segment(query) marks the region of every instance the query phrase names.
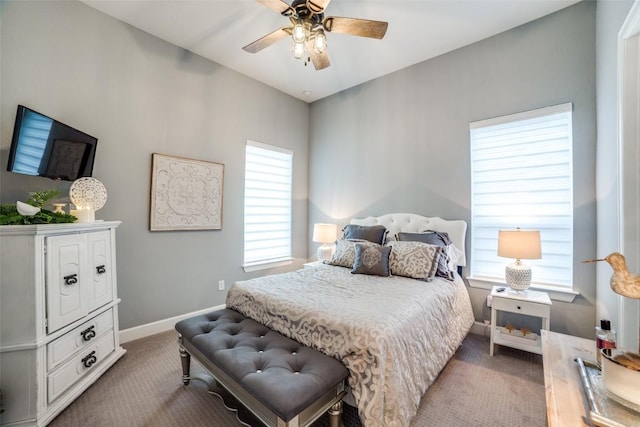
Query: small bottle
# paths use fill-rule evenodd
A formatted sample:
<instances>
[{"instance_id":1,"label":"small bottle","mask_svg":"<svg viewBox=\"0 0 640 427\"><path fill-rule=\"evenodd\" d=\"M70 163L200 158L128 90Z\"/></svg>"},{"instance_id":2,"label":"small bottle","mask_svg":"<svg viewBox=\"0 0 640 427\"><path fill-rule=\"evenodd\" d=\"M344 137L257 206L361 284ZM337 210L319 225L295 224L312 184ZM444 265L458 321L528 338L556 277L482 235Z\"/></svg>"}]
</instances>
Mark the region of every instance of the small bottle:
<instances>
[{"instance_id":1,"label":"small bottle","mask_svg":"<svg viewBox=\"0 0 640 427\"><path fill-rule=\"evenodd\" d=\"M596 327L596 335L597 357L598 363L601 363L601 354L600 350L603 349L606 354L611 355L611 350L616 348L616 332L611 330L610 322L609 320L601 319L600 323L600 327Z\"/></svg>"}]
</instances>

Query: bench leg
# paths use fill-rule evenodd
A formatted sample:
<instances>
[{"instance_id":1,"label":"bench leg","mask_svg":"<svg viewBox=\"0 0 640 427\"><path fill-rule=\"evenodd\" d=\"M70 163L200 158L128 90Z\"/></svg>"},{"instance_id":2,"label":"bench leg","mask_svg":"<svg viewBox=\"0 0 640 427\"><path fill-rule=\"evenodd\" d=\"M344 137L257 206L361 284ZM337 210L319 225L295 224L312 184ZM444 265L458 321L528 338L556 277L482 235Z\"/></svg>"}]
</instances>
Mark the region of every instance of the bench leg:
<instances>
[{"instance_id":1,"label":"bench leg","mask_svg":"<svg viewBox=\"0 0 640 427\"><path fill-rule=\"evenodd\" d=\"M181 344L182 340L182 336L179 336L179 350L181 359L182 369L183 374L182 379L184 385L189 385L190 379L190 362L191 356L184 348Z\"/></svg>"},{"instance_id":2,"label":"bench leg","mask_svg":"<svg viewBox=\"0 0 640 427\"><path fill-rule=\"evenodd\" d=\"M341 424L341 415L342 411L343 403L344 402L340 401L336 403L329 409L330 423L330 427L339 427Z\"/></svg>"}]
</instances>

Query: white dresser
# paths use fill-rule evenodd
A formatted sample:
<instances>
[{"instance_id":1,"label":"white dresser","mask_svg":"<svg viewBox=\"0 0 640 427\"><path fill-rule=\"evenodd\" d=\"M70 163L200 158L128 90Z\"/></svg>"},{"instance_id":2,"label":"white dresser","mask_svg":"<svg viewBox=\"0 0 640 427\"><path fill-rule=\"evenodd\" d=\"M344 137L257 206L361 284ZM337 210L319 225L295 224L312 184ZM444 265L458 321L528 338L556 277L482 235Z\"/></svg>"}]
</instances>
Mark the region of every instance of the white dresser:
<instances>
[{"instance_id":1,"label":"white dresser","mask_svg":"<svg viewBox=\"0 0 640 427\"><path fill-rule=\"evenodd\" d=\"M86 223L14 226L0 226L0 389L2 393L4 413L0 417L0 425L46 425L96 380L126 352L119 344L118 312L115 231L120 221L101 221L92 223Z\"/></svg>"}]
</instances>

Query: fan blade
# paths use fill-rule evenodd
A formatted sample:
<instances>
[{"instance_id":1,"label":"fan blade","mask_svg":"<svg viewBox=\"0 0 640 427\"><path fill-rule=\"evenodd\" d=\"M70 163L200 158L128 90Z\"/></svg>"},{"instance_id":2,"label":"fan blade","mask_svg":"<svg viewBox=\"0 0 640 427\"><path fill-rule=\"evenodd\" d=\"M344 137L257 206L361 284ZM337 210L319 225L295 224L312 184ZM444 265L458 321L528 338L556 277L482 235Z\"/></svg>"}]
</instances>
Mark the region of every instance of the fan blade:
<instances>
[{"instance_id":1,"label":"fan blade","mask_svg":"<svg viewBox=\"0 0 640 427\"><path fill-rule=\"evenodd\" d=\"M295 15L295 10L288 4L281 0L256 0L260 3L285 16L290 16Z\"/></svg>"},{"instance_id":2,"label":"fan blade","mask_svg":"<svg viewBox=\"0 0 640 427\"><path fill-rule=\"evenodd\" d=\"M323 26L326 31L379 39L383 38L386 33L388 22L342 17L326 17L323 22Z\"/></svg>"},{"instance_id":3,"label":"fan blade","mask_svg":"<svg viewBox=\"0 0 640 427\"><path fill-rule=\"evenodd\" d=\"M306 3L307 8L312 12L312 13L317 14L323 13L326 8L330 2L332 0L307 0Z\"/></svg>"},{"instance_id":4,"label":"fan blade","mask_svg":"<svg viewBox=\"0 0 640 427\"><path fill-rule=\"evenodd\" d=\"M288 37L291 33L291 27L283 27L243 47L243 51L244 50L250 53L256 53L265 48L284 38Z\"/></svg>"},{"instance_id":5,"label":"fan blade","mask_svg":"<svg viewBox=\"0 0 640 427\"><path fill-rule=\"evenodd\" d=\"M329 67L330 63L328 55L325 49L322 53L315 52L314 45L314 41L308 40L306 45L307 51L316 70L320 70Z\"/></svg>"}]
</instances>

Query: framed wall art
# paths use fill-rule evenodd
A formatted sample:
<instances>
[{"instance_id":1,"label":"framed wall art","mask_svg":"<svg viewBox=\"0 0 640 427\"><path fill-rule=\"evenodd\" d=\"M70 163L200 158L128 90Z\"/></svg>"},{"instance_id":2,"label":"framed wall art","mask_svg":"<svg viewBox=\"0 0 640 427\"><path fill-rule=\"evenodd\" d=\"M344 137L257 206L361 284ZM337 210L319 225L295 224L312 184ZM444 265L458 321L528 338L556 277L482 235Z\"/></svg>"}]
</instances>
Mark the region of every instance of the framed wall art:
<instances>
[{"instance_id":1,"label":"framed wall art","mask_svg":"<svg viewBox=\"0 0 640 427\"><path fill-rule=\"evenodd\" d=\"M217 230L222 229L222 210L224 165L220 163L198 160L153 153L152 160L151 194L150 211L150 231L185 230Z\"/></svg>"}]
</instances>

